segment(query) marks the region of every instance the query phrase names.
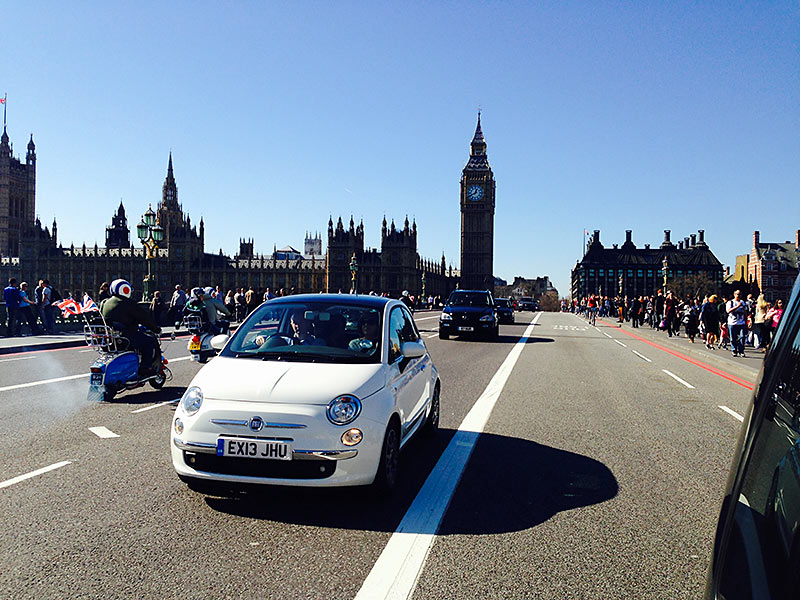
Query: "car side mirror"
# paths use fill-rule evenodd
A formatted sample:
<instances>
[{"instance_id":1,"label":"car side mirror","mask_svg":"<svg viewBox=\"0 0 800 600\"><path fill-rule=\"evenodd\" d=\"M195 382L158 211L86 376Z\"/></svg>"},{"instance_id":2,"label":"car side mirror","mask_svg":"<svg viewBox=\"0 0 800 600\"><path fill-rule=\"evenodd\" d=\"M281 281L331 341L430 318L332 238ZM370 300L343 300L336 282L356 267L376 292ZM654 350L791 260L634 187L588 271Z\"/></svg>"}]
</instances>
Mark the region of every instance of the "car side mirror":
<instances>
[{"instance_id":1,"label":"car side mirror","mask_svg":"<svg viewBox=\"0 0 800 600\"><path fill-rule=\"evenodd\" d=\"M213 337L210 342L211 347L217 350L221 350L226 344L230 336L225 334L221 334Z\"/></svg>"},{"instance_id":2,"label":"car side mirror","mask_svg":"<svg viewBox=\"0 0 800 600\"><path fill-rule=\"evenodd\" d=\"M401 354L406 359L415 359L424 356L426 352L426 347L420 342L415 341L411 342L404 342L401 346Z\"/></svg>"}]
</instances>

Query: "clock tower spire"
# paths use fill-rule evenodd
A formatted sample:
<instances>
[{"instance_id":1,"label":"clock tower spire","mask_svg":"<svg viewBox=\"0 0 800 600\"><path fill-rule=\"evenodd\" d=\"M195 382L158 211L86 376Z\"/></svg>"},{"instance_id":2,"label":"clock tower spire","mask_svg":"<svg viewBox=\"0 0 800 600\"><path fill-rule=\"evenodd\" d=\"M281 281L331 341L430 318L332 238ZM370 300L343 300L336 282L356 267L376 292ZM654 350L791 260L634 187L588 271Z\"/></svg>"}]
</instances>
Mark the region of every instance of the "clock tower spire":
<instances>
[{"instance_id":1,"label":"clock tower spire","mask_svg":"<svg viewBox=\"0 0 800 600\"><path fill-rule=\"evenodd\" d=\"M470 157L462 172L460 187L461 232L461 289L484 289L493 290L493 224L495 208L495 180L486 153L486 145L481 126L481 114L479 110L477 126L470 147Z\"/></svg>"}]
</instances>

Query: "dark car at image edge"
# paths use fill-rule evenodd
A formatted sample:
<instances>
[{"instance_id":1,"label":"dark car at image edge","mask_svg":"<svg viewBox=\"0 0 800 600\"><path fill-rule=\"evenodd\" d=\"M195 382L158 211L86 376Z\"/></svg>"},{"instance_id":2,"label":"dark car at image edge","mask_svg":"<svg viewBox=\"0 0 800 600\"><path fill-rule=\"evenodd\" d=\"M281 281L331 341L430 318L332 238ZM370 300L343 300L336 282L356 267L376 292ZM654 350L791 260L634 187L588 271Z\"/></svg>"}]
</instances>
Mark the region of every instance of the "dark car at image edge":
<instances>
[{"instance_id":1,"label":"dark car at image edge","mask_svg":"<svg viewBox=\"0 0 800 600\"><path fill-rule=\"evenodd\" d=\"M800 297L800 280L798 278L766 356L740 434L719 516L705 594L706 600L800 599Z\"/></svg>"}]
</instances>

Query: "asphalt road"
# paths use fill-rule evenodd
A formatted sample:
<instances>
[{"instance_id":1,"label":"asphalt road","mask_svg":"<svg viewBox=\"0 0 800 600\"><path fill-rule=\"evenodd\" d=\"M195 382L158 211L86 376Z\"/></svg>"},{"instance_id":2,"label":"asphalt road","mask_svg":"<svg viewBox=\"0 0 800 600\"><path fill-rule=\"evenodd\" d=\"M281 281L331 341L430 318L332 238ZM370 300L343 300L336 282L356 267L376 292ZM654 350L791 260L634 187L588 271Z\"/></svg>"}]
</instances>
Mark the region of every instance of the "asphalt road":
<instances>
[{"instance_id":1,"label":"asphalt road","mask_svg":"<svg viewBox=\"0 0 800 600\"><path fill-rule=\"evenodd\" d=\"M414 598L697 598L702 592L720 500L736 439L749 402L758 359L736 363L719 353L687 352L650 330L619 330L609 322L590 327L575 315L543 313L521 343L533 313L517 313L517 325L503 325L497 342L437 339L435 314L422 312L416 319L442 379L441 430L433 441L416 440L403 450L401 488L393 500L381 503L358 487L339 490L272 489L235 498L212 498L191 492L175 477L168 454L169 430L174 404L200 366L186 359L185 340L164 344L175 378L159 392L148 388L123 394L109 404L87 402L88 367L95 355L79 348L0 356L0 596L14 598L356 598L367 580L387 578L396 559L378 559L406 535L428 540L429 549L403 592ZM498 394L450 501L436 535L425 529L395 532L430 473L448 472L436 466L459 427L487 386ZM119 437L100 437L88 428L103 427ZM488 386L504 364L504 384ZM54 469L20 480L15 479L49 466ZM516 362L505 362L516 346Z\"/></svg>"}]
</instances>

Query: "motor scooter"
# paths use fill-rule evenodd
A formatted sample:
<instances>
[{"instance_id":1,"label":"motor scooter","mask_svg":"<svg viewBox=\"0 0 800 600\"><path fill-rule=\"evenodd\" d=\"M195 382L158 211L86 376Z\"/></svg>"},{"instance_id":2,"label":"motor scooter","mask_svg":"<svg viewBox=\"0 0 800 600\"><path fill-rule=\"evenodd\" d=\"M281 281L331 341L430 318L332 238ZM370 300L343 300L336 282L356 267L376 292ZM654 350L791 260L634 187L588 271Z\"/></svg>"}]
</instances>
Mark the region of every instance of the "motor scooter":
<instances>
[{"instance_id":1,"label":"motor scooter","mask_svg":"<svg viewBox=\"0 0 800 600\"><path fill-rule=\"evenodd\" d=\"M156 338L158 353L158 368L155 374L143 377L139 376L139 356L136 352L127 349L130 342L107 324L103 318L103 324L88 324L84 326L84 336L88 346L96 350L100 354L90 368L90 382L87 400L92 401L110 401L118 392L139 388L148 383L155 389L161 389L172 377L171 371L167 368L168 360L163 356L157 336L140 326L139 331Z\"/></svg>"},{"instance_id":2,"label":"motor scooter","mask_svg":"<svg viewBox=\"0 0 800 600\"><path fill-rule=\"evenodd\" d=\"M191 359L202 364L206 363L208 359L216 355L218 351L212 347L211 341L217 334L212 332L199 316L189 315L184 317L183 324L192 336L188 341L187 348L191 355ZM223 334L227 334L230 326L230 322L223 320L217 320Z\"/></svg>"}]
</instances>

